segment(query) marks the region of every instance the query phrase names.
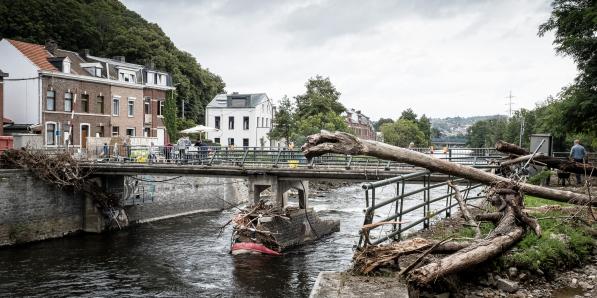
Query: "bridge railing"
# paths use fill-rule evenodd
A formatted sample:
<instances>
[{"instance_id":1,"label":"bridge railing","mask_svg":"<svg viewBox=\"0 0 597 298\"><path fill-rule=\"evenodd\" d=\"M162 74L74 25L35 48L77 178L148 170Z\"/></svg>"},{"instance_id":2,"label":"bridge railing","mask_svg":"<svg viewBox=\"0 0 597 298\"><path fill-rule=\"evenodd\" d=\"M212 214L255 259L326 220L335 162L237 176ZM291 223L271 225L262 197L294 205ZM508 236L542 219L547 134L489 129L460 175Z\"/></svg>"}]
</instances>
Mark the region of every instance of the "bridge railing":
<instances>
[{"instance_id":1,"label":"bridge railing","mask_svg":"<svg viewBox=\"0 0 597 298\"><path fill-rule=\"evenodd\" d=\"M234 148L224 147L192 146L130 146L117 144L115 145L103 145L80 148L56 149L62 152L66 150L77 158L84 160L102 163L164 163L187 164L215 166L260 167L298 168L304 167L317 168L373 169L378 171L398 169L413 168L412 165L365 156L354 156L338 154L328 154L314 158L309 162L299 149L293 149L273 147L238 147ZM437 158L474 166L488 165L494 159L501 156L496 154L494 150L487 148L473 148L469 149L451 148L446 151L432 151L428 148L413 148L412 150L424 153Z\"/></svg>"},{"instance_id":2,"label":"bridge railing","mask_svg":"<svg viewBox=\"0 0 597 298\"><path fill-rule=\"evenodd\" d=\"M368 245L375 245L390 240L400 240L405 232L416 227L429 228L432 217L451 217L453 207L458 206L458 202L453 198L454 194L452 189L444 182L432 184L430 178L431 172L425 170L413 173L379 181L368 183L361 185L365 192L365 200L366 204L364 225L373 224L376 213L382 210L389 213L386 217L375 222L393 222L390 229L386 230L386 225L380 225L368 231L370 243L366 243L366 236L361 234L358 245L359 248ZM471 191L480 188L482 184L474 184L464 179L459 178L452 181L461 186L460 192L465 201L477 199L485 197L478 195L471 195ZM380 188L391 185L395 185L395 195L380 201L378 197ZM406 190L406 186L410 180L410 185L421 185L413 190ZM437 195L432 195L432 190L446 188L445 193L434 191ZM416 204L405 206L405 202L417 202ZM415 179L422 180L422 183L412 183ZM373 239L375 230L380 233Z\"/></svg>"}]
</instances>

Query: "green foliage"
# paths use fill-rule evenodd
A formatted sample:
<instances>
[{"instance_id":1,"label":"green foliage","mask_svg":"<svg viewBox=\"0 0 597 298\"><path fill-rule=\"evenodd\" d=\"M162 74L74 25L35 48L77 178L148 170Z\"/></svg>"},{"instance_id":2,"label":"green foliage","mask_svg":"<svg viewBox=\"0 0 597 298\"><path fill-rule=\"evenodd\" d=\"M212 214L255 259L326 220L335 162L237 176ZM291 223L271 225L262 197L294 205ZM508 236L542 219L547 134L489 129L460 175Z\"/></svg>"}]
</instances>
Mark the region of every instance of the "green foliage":
<instances>
[{"instance_id":1,"label":"green foliage","mask_svg":"<svg viewBox=\"0 0 597 298\"><path fill-rule=\"evenodd\" d=\"M393 123L394 121L392 119L388 118L381 118L377 121L373 123L375 131L380 131L382 125L386 123Z\"/></svg>"},{"instance_id":2,"label":"green foliage","mask_svg":"<svg viewBox=\"0 0 597 298\"><path fill-rule=\"evenodd\" d=\"M381 131L384 137L384 142L393 145L403 147L408 147L410 142L414 142L416 146L422 147L427 145L429 140L425 139L425 135L419 128L419 127L415 121L404 119L400 119L393 123L386 123L381 126Z\"/></svg>"},{"instance_id":3,"label":"green foliage","mask_svg":"<svg viewBox=\"0 0 597 298\"><path fill-rule=\"evenodd\" d=\"M157 24L149 23L136 13L129 10L117 0L92 1L76 0L49 1L43 0L30 0L8 1L2 0L0 4L0 37L14 39L43 44L49 39L55 39L61 48L74 51L90 49L92 55L105 57L126 56L127 61L140 64L154 63L156 68L167 71L172 75L173 81L178 84L176 102L180 108L183 98L186 102L185 115L197 122L202 122L204 115L204 108L215 95L224 91L225 84L220 77L201 67L193 56L178 49Z\"/></svg>"},{"instance_id":4,"label":"green foliage","mask_svg":"<svg viewBox=\"0 0 597 298\"><path fill-rule=\"evenodd\" d=\"M431 123L429 117L428 119L424 113L417 122L417 124L420 130L423 132L425 140L428 140L428 142L431 138Z\"/></svg>"},{"instance_id":5,"label":"green foliage","mask_svg":"<svg viewBox=\"0 0 597 298\"><path fill-rule=\"evenodd\" d=\"M294 106L288 97L284 96L280 102L278 106L277 112L273 121L273 128L267 137L274 140L285 140L287 143L291 141L296 134L297 126L295 122L294 116L295 110Z\"/></svg>"},{"instance_id":6,"label":"green foliage","mask_svg":"<svg viewBox=\"0 0 597 298\"><path fill-rule=\"evenodd\" d=\"M597 54L597 34L597 2L585 0L554 0L552 4L553 10L550 17L539 29L539 35L543 35L552 30L555 34L554 44L557 52L572 57L577 64L579 72L574 84L566 88L555 105L557 108L548 108L553 114L551 124L566 132L579 134L586 137L588 143L597 145L597 114L593 111L597 110Z\"/></svg>"},{"instance_id":7,"label":"green foliage","mask_svg":"<svg viewBox=\"0 0 597 298\"><path fill-rule=\"evenodd\" d=\"M404 110L401 115L399 119L400 120L404 119L405 120L409 120L415 122L417 121L417 115L411 108L407 108L409 109Z\"/></svg>"},{"instance_id":8,"label":"green foliage","mask_svg":"<svg viewBox=\"0 0 597 298\"><path fill-rule=\"evenodd\" d=\"M546 168L545 169L536 174L532 176L528 179L528 183L536 185L543 185L547 179L554 173Z\"/></svg>"},{"instance_id":9,"label":"green foliage","mask_svg":"<svg viewBox=\"0 0 597 298\"><path fill-rule=\"evenodd\" d=\"M310 78L305 85L307 90L305 94L299 95L295 97L297 108L296 112L298 118L320 114L320 113L327 114L331 112L338 115L345 111L345 107L339 102L339 97L341 93L337 91L328 77L325 78L319 75L314 78Z\"/></svg>"},{"instance_id":10,"label":"green foliage","mask_svg":"<svg viewBox=\"0 0 597 298\"><path fill-rule=\"evenodd\" d=\"M494 118L496 119L485 120L477 122L467 129L468 139L467 144L471 147L493 147L497 140L503 140L504 138L505 129L507 125L507 120L503 118Z\"/></svg>"},{"instance_id":11,"label":"green foliage","mask_svg":"<svg viewBox=\"0 0 597 298\"><path fill-rule=\"evenodd\" d=\"M170 142L175 142L178 137L177 122L176 109L176 103L174 98L172 98L172 93L170 92L164 104L163 117L164 115L164 124L167 130L168 135L170 139Z\"/></svg>"},{"instance_id":12,"label":"green foliage","mask_svg":"<svg viewBox=\"0 0 597 298\"><path fill-rule=\"evenodd\" d=\"M296 124L296 132L293 138L296 144L302 144L307 136L319 132L323 129L331 131L348 131L347 125L344 119L340 114L345 111L344 107L339 101L340 92L338 92L329 79L318 75L314 78L310 78L305 85L307 89L305 93L295 97L297 105L293 118Z\"/></svg>"},{"instance_id":13,"label":"green foliage","mask_svg":"<svg viewBox=\"0 0 597 298\"><path fill-rule=\"evenodd\" d=\"M348 128L346 123L345 118L331 111L325 113L319 113L314 115L310 115L300 119L297 122L297 135L295 138L295 144L301 144L305 142L305 137L314 134L319 133L322 129L330 131L340 131L347 132Z\"/></svg>"}]
</instances>

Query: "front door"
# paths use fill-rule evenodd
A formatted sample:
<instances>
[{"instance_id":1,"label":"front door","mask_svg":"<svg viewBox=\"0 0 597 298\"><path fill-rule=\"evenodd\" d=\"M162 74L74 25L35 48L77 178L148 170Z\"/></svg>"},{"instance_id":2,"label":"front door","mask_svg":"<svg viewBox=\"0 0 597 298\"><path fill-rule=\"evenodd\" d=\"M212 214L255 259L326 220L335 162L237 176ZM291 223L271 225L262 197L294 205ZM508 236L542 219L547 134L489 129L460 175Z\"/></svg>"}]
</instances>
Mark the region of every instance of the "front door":
<instances>
[{"instance_id":1,"label":"front door","mask_svg":"<svg viewBox=\"0 0 597 298\"><path fill-rule=\"evenodd\" d=\"M81 128L81 148L86 148L87 137L89 136L89 125L82 125Z\"/></svg>"},{"instance_id":2,"label":"front door","mask_svg":"<svg viewBox=\"0 0 597 298\"><path fill-rule=\"evenodd\" d=\"M164 146L165 136L165 130L162 128L157 128L157 146Z\"/></svg>"}]
</instances>

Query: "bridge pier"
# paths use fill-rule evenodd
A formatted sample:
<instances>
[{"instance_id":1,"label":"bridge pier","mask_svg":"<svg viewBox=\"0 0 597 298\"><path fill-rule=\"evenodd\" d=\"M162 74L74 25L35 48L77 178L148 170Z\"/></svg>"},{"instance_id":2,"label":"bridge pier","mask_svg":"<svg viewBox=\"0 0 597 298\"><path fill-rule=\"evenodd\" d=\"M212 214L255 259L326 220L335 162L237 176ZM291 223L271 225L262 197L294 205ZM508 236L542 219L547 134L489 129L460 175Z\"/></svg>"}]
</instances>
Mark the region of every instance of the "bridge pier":
<instances>
[{"instance_id":1,"label":"bridge pier","mask_svg":"<svg viewBox=\"0 0 597 298\"><path fill-rule=\"evenodd\" d=\"M269 188L271 189L271 194L272 200L277 208L282 209L288 205L288 192L290 189L294 189L298 190L299 204L300 209L307 209L308 207L309 181L297 180L281 180L276 176L248 176L249 192L249 198L256 204L260 199L260 194L265 190Z\"/></svg>"}]
</instances>

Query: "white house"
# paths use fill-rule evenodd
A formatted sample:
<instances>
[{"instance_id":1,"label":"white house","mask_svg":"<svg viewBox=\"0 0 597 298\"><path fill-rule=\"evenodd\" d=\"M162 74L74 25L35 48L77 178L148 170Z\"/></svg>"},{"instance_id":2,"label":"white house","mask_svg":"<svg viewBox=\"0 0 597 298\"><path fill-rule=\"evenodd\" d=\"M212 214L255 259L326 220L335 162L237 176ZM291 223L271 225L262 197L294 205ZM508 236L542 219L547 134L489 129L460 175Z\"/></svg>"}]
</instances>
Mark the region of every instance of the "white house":
<instances>
[{"instance_id":1,"label":"white house","mask_svg":"<svg viewBox=\"0 0 597 298\"><path fill-rule=\"evenodd\" d=\"M247 94L231 93L233 94L219 94L207 105L205 118L207 126L218 128L218 132L209 132L207 137L222 146L265 147L273 146L267 135L271 131L274 112L274 108L271 100L265 93Z\"/></svg>"}]
</instances>

